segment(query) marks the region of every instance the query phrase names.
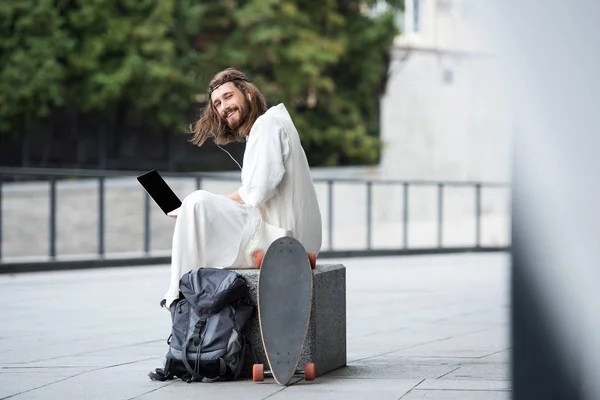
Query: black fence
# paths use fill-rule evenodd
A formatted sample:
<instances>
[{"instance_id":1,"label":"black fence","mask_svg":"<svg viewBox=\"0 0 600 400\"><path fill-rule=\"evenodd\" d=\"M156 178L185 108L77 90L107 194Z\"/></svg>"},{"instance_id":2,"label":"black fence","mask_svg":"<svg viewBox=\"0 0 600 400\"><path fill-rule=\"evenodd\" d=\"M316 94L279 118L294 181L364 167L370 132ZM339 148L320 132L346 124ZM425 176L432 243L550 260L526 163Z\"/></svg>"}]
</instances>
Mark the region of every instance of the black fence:
<instances>
[{"instance_id":1,"label":"black fence","mask_svg":"<svg viewBox=\"0 0 600 400\"><path fill-rule=\"evenodd\" d=\"M509 191L511 187L507 183L478 182L377 180L335 178L337 179L317 179L314 184L325 184L327 193L325 209L327 218L323 223L327 233L319 258L452 253L506 251L510 248L509 244L497 245L481 245L482 222L482 192L488 188L501 188ZM150 227L151 199L146 194L143 201L143 250L139 255L125 257L112 257L106 250L105 242L106 226L106 183L108 179L140 176L144 171L80 170L0 167L0 273L76 268L87 268L107 266L126 266L170 263L170 256L152 256ZM3 212L3 186L16 184L31 181L48 181L49 216L48 231L48 256L41 260L16 259L6 260L3 256ZM57 183L62 180L83 178L97 180L97 250L95 254L75 259L64 259L57 251ZM336 249L333 243L335 229L333 216L334 186L340 184L364 185L366 198L365 221L365 247L357 249ZM402 243L394 248L377 249L373 247L373 187L379 185L390 185L402 188ZM449 187L465 187L473 189L475 208L475 240L472 246L443 246L444 208L445 191ZM409 196L411 189L419 186L435 187L437 195L437 234L435 246L413 248L409 246L410 207ZM193 181L197 190L202 189L204 180L223 181L239 181L239 177L215 173L184 173L160 172L164 177L185 178Z\"/></svg>"}]
</instances>

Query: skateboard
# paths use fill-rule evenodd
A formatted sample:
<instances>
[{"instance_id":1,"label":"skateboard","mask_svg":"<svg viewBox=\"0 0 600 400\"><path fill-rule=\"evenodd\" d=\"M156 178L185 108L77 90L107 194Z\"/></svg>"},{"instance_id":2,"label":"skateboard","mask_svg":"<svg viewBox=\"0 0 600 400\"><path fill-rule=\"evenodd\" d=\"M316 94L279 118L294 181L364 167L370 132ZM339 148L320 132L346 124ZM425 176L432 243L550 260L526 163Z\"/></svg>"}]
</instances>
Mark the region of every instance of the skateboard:
<instances>
[{"instance_id":1,"label":"skateboard","mask_svg":"<svg viewBox=\"0 0 600 400\"><path fill-rule=\"evenodd\" d=\"M316 255L312 253L308 254L300 242L292 237L283 237L274 241L264 253L255 253L255 263L259 271L257 296L258 304L259 325L264 348L270 370L266 371L263 364L253 364L253 382L263 381L265 374L272 376L279 385L288 386L296 374L303 374L305 380L312 381L316 378L315 363L307 363L302 371L297 369L307 333L311 311L313 284L312 270L316 265Z\"/></svg>"}]
</instances>

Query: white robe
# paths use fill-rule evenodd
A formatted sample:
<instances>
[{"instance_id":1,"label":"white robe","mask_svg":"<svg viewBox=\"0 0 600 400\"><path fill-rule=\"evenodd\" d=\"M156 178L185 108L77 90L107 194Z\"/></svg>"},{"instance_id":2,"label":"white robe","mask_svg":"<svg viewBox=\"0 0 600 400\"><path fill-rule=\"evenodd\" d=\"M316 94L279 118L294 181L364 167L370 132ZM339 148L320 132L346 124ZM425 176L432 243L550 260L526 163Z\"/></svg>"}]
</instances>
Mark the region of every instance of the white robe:
<instances>
[{"instance_id":1,"label":"white robe","mask_svg":"<svg viewBox=\"0 0 600 400\"><path fill-rule=\"evenodd\" d=\"M217 195L201 190L193 192L184 199L176 221L173 238L170 286L165 296L167 308L178 297L180 276L191 270L204 267L231 268L247 268L253 266L252 253L256 250L264 250L277 238L288 235L296 238L303 244L307 252L319 253L322 242L322 220L309 166L296 129L288 112L283 103L271 108L256 120L249 134L244 155L239 194L245 204L240 204L221 195Z\"/></svg>"}]
</instances>

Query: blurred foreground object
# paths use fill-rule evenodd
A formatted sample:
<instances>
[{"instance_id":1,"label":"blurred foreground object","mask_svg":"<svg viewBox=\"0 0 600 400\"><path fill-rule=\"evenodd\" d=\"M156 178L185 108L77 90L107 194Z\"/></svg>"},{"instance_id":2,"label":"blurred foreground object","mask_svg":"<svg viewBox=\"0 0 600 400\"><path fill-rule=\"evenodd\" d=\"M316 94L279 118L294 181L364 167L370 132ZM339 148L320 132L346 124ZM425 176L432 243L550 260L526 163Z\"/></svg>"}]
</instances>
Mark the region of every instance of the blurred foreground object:
<instances>
[{"instance_id":1,"label":"blurred foreground object","mask_svg":"<svg viewBox=\"0 0 600 400\"><path fill-rule=\"evenodd\" d=\"M469 2L477 16L474 20L481 35L485 37L504 72L502 78L508 87L517 115L514 146L512 321L514 399L600 399L599 381L600 367L600 334L598 313L600 276L600 187L596 180L600 166L600 113L598 108L600 88L600 46L596 43L600 33L600 5L596 0L574 1L542 0L523 2L510 0L501 2Z\"/></svg>"}]
</instances>

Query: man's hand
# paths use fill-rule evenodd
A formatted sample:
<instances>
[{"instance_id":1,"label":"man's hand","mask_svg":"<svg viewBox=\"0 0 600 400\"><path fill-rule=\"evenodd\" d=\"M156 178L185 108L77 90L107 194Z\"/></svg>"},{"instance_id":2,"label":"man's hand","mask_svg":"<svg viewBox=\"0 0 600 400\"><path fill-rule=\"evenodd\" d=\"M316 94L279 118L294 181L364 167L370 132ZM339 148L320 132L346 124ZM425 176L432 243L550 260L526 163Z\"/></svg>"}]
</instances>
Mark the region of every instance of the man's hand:
<instances>
[{"instance_id":1,"label":"man's hand","mask_svg":"<svg viewBox=\"0 0 600 400\"><path fill-rule=\"evenodd\" d=\"M182 207L179 207L169 212L167 215L168 216L176 220L178 215L181 208Z\"/></svg>"},{"instance_id":2,"label":"man's hand","mask_svg":"<svg viewBox=\"0 0 600 400\"><path fill-rule=\"evenodd\" d=\"M239 190L236 190L236 191L226 196L228 198L240 204L244 204L244 202L239 195Z\"/></svg>"}]
</instances>

